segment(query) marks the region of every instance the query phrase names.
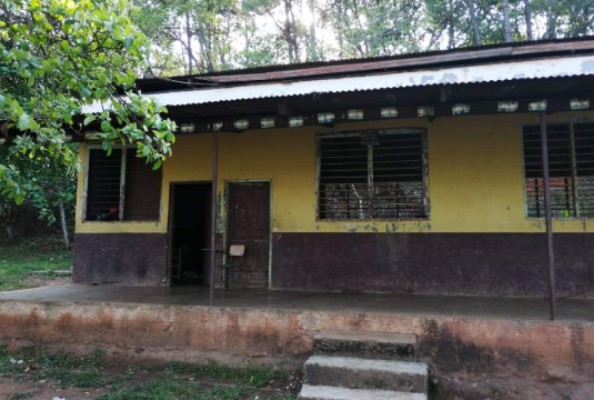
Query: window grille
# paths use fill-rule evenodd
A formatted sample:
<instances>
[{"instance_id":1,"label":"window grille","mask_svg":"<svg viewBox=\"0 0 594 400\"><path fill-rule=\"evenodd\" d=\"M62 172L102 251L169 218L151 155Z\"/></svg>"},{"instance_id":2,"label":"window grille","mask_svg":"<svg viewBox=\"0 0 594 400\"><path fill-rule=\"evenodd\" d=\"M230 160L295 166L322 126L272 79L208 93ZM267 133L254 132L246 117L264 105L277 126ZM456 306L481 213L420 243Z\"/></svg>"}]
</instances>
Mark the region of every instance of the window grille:
<instances>
[{"instance_id":1,"label":"window grille","mask_svg":"<svg viewBox=\"0 0 594 400\"><path fill-rule=\"evenodd\" d=\"M551 205L552 216L560 218L585 217L594 217L594 124L552 124L547 126L547 139L550 170ZM540 136L540 126L526 126L523 133L526 203L528 217L544 217L544 190L542 177L543 173Z\"/></svg>"},{"instance_id":2,"label":"window grille","mask_svg":"<svg viewBox=\"0 0 594 400\"><path fill-rule=\"evenodd\" d=\"M132 221L151 221L159 219L160 209L160 198L162 174L161 169L155 171L142 159L135 157L135 152L124 149L114 149L109 156L102 149L89 149L86 212L86 221L112 221L122 219Z\"/></svg>"},{"instance_id":3,"label":"window grille","mask_svg":"<svg viewBox=\"0 0 594 400\"><path fill-rule=\"evenodd\" d=\"M147 164L145 158L137 158L134 151L128 151L126 159L125 198L124 211L124 220L146 221L159 220L161 185L162 176L161 169L153 171L151 164Z\"/></svg>"},{"instance_id":4,"label":"window grille","mask_svg":"<svg viewBox=\"0 0 594 400\"><path fill-rule=\"evenodd\" d=\"M369 131L332 136L322 136L318 138L319 168L318 193L318 219L323 220L413 219L427 218L426 201L424 155L424 132L420 130L403 130Z\"/></svg>"},{"instance_id":5,"label":"window grille","mask_svg":"<svg viewBox=\"0 0 594 400\"><path fill-rule=\"evenodd\" d=\"M87 190L87 205L86 212L88 220L119 220L121 178L122 150L118 149L114 149L109 157L103 150L97 149L93 149L89 151L89 162Z\"/></svg>"}]
</instances>

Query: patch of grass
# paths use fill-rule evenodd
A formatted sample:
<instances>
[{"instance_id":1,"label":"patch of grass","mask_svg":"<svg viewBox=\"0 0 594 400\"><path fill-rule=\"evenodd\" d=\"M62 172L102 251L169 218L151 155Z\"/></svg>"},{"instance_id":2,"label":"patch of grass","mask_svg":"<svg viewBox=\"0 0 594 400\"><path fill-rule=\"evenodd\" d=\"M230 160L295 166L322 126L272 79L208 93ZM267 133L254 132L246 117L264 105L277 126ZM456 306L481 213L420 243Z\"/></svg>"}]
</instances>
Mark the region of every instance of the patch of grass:
<instances>
[{"instance_id":1,"label":"patch of grass","mask_svg":"<svg viewBox=\"0 0 594 400\"><path fill-rule=\"evenodd\" d=\"M118 390L114 392L105 394L97 398L97 400L172 400L176 399L183 400L204 399L204 397L199 396L199 392L202 386L194 382L182 382L178 380L155 380L144 384L136 385Z\"/></svg>"},{"instance_id":2,"label":"patch of grass","mask_svg":"<svg viewBox=\"0 0 594 400\"><path fill-rule=\"evenodd\" d=\"M14 290L32 287L33 285L27 280L33 272L40 271L49 271L70 269L72 265L72 251L64 249L59 237L40 237L28 239L16 244L8 245L0 245L0 291ZM52 278L52 274L49 273L41 278Z\"/></svg>"},{"instance_id":3,"label":"patch of grass","mask_svg":"<svg viewBox=\"0 0 594 400\"><path fill-rule=\"evenodd\" d=\"M289 373L282 371L277 371L267 367L251 366L243 368L233 368L214 363L194 364L174 362L169 364L168 370L173 373L178 374L187 374L197 378L208 378L225 382L252 385L256 387L262 387L268 385L270 381L285 379L289 379Z\"/></svg>"},{"instance_id":4,"label":"patch of grass","mask_svg":"<svg viewBox=\"0 0 594 400\"><path fill-rule=\"evenodd\" d=\"M30 392L26 392L22 393L18 393L10 394L7 399L8 400L24 400L32 398L34 395L34 393Z\"/></svg>"},{"instance_id":5,"label":"patch of grass","mask_svg":"<svg viewBox=\"0 0 594 400\"><path fill-rule=\"evenodd\" d=\"M91 354L83 357L64 354L49 354L41 347L27 347L11 353L5 345L0 344L0 372L18 382L46 382L54 388L98 388L104 393L98 399L105 400L235 400L241 399L250 400L257 398L264 400L285 400L296 399L293 393L286 389L291 374L264 367L252 366L244 368L234 368L212 363L195 364L185 363L156 364L142 365L139 370L140 374L135 374L138 364L121 364L105 358L105 352L99 348ZM27 397L15 397L14 400ZM276 386L283 389L272 389Z\"/></svg>"},{"instance_id":6,"label":"patch of grass","mask_svg":"<svg viewBox=\"0 0 594 400\"><path fill-rule=\"evenodd\" d=\"M57 381L61 388L75 387L83 388L102 387L113 381L103 375L100 370L103 354L102 350L97 350L90 356L79 357L63 354L48 354L38 347L25 347L14 353L10 353L5 345L0 345L0 373L22 374L21 378L43 379L49 378Z\"/></svg>"},{"instance_id":7,"label":"patch of grass","mask_svg":"<svg viewBox=\"0 0 594 400\"><path fill-rule=\"evenodd\" d=\"M72 387L83 388L96 388L105 386L106 382L101 373L97 369L81 370L77 370L73 371L64 369L50 369L45 375L47 377L56 380L61 388L68 388Z\"/></svg>"},{"instance_id":8,"label":"patch of grass","mask_svg":"<svg viewBox=\"0 0 594 400\"><path fill-rule=\"evenodd\" d=\"M247 388L239 386L231 386L227 387L217 386L205 390L202 394L203 399L230 400L234 400L242 398L246 398L254 393L254 388Z\"/></svg>"},{"instance_id":9,"label":"patch of grass","mask_svg":"<svg viewBox=\"0 0 594 400\"><path fill-rule=\"evenodd\" d=\"M165 379L161 380L156 380L143 384L133 386L100 396L96 400L201 400L229 400L246 399L251 398L256 392L255 388L238 385L224 386L209 386L194 382L190 382L177 379ZM278 400L289 399L294 397L277 397Z\"/></svg>"}]
</instances>

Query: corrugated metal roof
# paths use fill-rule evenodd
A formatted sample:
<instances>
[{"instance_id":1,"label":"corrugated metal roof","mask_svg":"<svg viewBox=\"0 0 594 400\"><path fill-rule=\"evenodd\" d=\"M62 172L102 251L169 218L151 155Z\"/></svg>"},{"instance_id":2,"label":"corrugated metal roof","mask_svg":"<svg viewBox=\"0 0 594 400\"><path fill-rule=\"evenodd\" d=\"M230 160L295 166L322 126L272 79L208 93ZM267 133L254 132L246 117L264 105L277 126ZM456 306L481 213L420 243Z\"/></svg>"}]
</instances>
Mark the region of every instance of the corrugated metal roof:
<instances>
[{"instance_id":1,"label":"corrugated metal roof","mask_svg":"<svg viewBox=\"0 0 594 400\"><path fill-rule=\"evenodd\" d=\"M156 100L160 105L169 106L194 105L221 102L268 98L276 98L309 95L320 93L339 93L440 85L452 85L533 79L542 79L594 75L594 54L547 57L537 59L514 61L510 60L472 65L428 68L409 71L397 71L381 73L369 73L357 76L338 76L313 79L300 77L291 81L254 83L245 84L228 87L214 87L154 93L145 95ZM84 108L83 112L100 112L103 108L99 102Z\"/></svg>"},{"instance_id":2,"label":"corrugated metal roof","mask_svg":"<svg viewBox=\"0 0 594 400\"><path fill-rule=\"evenodd\" d=\"M517 60L583 52L594 52L594 38L590 37L574 39L564 39L509 43L424 52L381 57L313 62L270 66L173 77L142 79L138 81L139 88L146 92L170 90L194 85L238 83L292 79L299 77L326 76L340 74L366 73L383 70L426 68L431 66L460 65L470 65L506 59L513 59Z\"/></svg>"}]
</instances>

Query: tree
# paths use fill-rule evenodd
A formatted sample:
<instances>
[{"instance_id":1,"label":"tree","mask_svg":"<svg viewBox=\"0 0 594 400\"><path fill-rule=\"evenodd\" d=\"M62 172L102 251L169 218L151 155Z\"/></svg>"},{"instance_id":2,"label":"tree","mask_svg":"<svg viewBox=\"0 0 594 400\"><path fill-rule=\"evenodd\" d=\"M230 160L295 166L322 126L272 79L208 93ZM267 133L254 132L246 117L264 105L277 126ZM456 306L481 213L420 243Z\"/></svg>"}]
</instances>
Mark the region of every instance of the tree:
<instances>
[{"instance_id":1,"label":"tree","mask_svg":"<svg viewBox=\"0 0 594 400\"><path fill-rule=\"evenodd\" d=\"M557 37L557 17L555 7L555 0L547 0L546 7L546 14L547 18L546 27L546 33L545 35L546 39L553 39Z\"/></svg>"},{"instance_id":2,"label":"tree","mask_svg":"<svg viewBox=\"0 0 594 400\"><path fill-rule=\"evenodd\" d=\"M534 37L533 35L532 20L532 10L530 0L524 0L524 16L526 28L526 38L528 41L532 41Z\"/></svg>"},{"instance_id":3,"label":"tree","mask_svg":"<svg viewBox=\"0 0 594 400\"><path fill-rule=\"evenodd\" d=\"M363 0L357 1L333 0L323 12L322 17L323 22L331 27L336 33L339 49L338 53L341 58L368 57L381 56L418 51L424 48L423 36L428 33L421 28L426 25L424 5L421 0Z\"/></svg>"},{"instance_id":4,"label":"tree","mask_svg":"<svg viewBox=\"0 0 594 400\"><path fill-rule=\"evenodd\" d=\"M481 44L481 40L476 12L475 7L475 0L466 0L468 8L472 29L473 45L478 46Z\"/></svg>"},{"instance_id":5,"label":"tree","mask_svg":"<svg viewBox=\"0 0 594 400\"><path fill-rule=\"evenodd\" d=\"M512 40L512 36L510 18L510 7L509 0L503 0L503 4L502 5L503 9L504 37L504 41L509 44Z\"/></svg>"},{"instance_id":6,"label":"tree","mask_svg":"<svg viewBox=\"0 0 594 400\"><path fill-rule=\"evenodd\" d=\"M109 152L115 142L135 144L138 156L146 158L157 169L170 153L176 124L160 115L167 110L134 93L134 84L137 73L146 67L149 44L146 38L131 22L129 4L124 0L4 0L0 5L0 132L11 145L11 160L0 160L0 194L22 204L28 193L27 182L32 178L23 171L21 163L39 159L50 160L67 168L75 167L77 155L68 144L69 135L81 132L86 126L95 126L104 149ZM102 112L82 116L84 104L101 103Z\"/></svg>"},{"instance_id":7,"label":"tree","mask_svg":"<svg viewBox=\"0 0 594 400\"><path fill-rule=\"evenodd\" d=\"M70 248L70 240L67 220L73 210L76 189L75 184L77 172L75 166L66 166L54 157L49 157L45 152L37 153L31 158L20 157L15 147L0 148L0 157L13 165L17 165L23 180L24 190L27 194L25 202L26 208L36 211L39 219L52 226L59 222L65 247ZM16 207L12 198L0 196L0 215L9 241L15 241L15 224L13 220L17 213L21 211L22 207ZM76 153L76 144L72 143L68 145Z\"/></svg>"}]
</instances>

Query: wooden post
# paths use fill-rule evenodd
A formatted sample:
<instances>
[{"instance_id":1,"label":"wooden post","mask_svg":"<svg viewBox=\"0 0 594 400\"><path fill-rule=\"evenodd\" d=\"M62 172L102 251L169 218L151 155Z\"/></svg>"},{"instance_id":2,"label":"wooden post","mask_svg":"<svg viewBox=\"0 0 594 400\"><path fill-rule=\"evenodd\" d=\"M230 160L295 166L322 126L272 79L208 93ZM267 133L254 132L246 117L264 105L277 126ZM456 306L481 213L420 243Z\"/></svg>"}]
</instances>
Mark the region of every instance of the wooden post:
<instances>
[{"instance_id":1,"label":"wooden post","mask_svg":"<svg viewBox=\"0 0 594 400\"><path fill-rule=\"evenodd\" d=\"M218 137L216 131L213 131L211 136L212 138L212 173L211 196L211 213L210 252L209 302L209 305L214 305L215 274L216 270L216 236L217 228L216 230L217 216L217 194L218 172Z\"/></svg>"},{"instance_id":2,"label":"wooden post","mask_svg":"<svg viewBox=\"0 0 594 400\"><path fill-rule=\"evenodd\" d=\"M544 198L546 231L548 262L548 277L549 293L550 317L551 321L556 319L556 305L555 282L555 262L553 236L552 220L549 176L550 178L549 165L548 144L546 120L545 112L543 110L540 114L541 141L543 172L543 180Z\"/></svg>"}]
</instances>

